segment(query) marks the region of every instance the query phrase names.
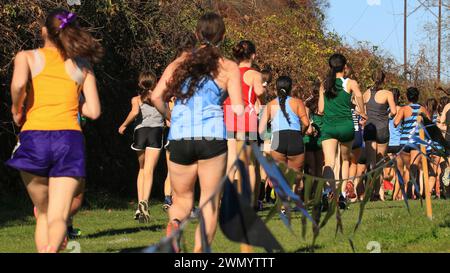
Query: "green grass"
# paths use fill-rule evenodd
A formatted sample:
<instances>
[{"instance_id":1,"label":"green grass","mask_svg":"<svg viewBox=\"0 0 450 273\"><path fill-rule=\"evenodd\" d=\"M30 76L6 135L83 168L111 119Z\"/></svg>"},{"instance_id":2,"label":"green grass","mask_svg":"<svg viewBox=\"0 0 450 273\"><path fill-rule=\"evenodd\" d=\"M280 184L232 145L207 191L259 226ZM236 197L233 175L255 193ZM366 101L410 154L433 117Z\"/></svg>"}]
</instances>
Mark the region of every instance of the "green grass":
<instances>
[{"instance_id":1,"label":"green grass","mask_svg":"<svg viewBox=\"0 0 450 273\"><path fill-rule=\"evenodd\" d=\"M365 212L362 225L353 240L357 252L368 253L367 245L372 241L378 242L381 247L381 252L442 252L450 253L450 201L433 201L433 212L434 218L431 222L425 215L425 208L420 207L420 201L412 201L411 206L411 217L407 212L403 202L369 203ZM128 209L101 209L83 210L76 216L75 226L82 229L83 237L77 240L81 246L81 251L85 253L100 252L118 252L124 249L130 249L144 247L157 242L164 236L167 216L161 209L161 204L152 204L151 209L152 221L147 225L142 225L135 222L132 218L134 211L130 205ZM34 222L31 208L16 210L10 206L0 206L0 252L13 252L26 253L35 251L33 242ZM343 215L344 235L339 234L335 237L335 222L334 217L321 232L313 252L320 253L348 253L352 252L348 239L356 222L359 209L359 205L353 205ZM306 241L301 238L300 214L296 213L293 218L292 226L295 234L290 233L277 216L267 224L269 228L287 252L311 252L311 231L309 226ZM213 252L235 253L240 251L239 244L231 242L219 231L212 246ZM193 222L184 233L187 250L192 250L193 244L192 240L195 226ZM264 217L268 211L263 211L260 216ZM255 249L256 252L265 252L261 249ZM17 214L17 210L26 214Z\"/></svg>"}]
</instances>

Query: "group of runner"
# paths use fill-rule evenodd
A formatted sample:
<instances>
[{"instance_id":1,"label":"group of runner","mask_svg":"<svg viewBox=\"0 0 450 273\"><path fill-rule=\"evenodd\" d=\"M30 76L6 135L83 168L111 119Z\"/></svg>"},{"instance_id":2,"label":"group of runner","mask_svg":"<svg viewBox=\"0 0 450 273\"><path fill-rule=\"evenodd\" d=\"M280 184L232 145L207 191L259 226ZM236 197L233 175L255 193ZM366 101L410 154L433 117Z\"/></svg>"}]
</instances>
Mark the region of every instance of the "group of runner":
<instances>
[{"instance_id":1,"label":"group of runner","mask_svg":"<svg viewBox=\"0 0 450 273\"><path fill-rule=\"evenodd\" d=\"M178 228L181 221L189 217L194 207L194 188L197 181L200 185L200 205L209 243L211 243L217 228L219 197L216 192L225 173L234 181L236 171L232 168L236 159L239 141L245 142L245 153L252 159L250 144L257 143L278 162L284 163L291 169L327 178L329 183L324 195L331 194L333 187L342 187L341 201L361 199L357 189L361 181L355 178L366 170L375 168L378 161L388 153L394 156L409 140L417 124L417 118L421 112L432 119L444 130L449 122L449 102L442 98L438 108L435 101L429 101L426 108L419 105L419 89L411 87L407 91L408 105L399 108L399 90L384 90L385 74L380 70L373 74L374 85L363 94L357 81L348 78L349 69L346 58L338 53L329 58L330 69L325 80L314 85L312 95L305 103L293 95L293 80L288 76L280 76L275 82L275 91L271 92L271 71L255 69L256 47L251 41L241 41L233 49L234 60L225 58L219 48L227 31L222 17L214 13L207 13L199 19L195 33L187 33L179 42L178 56L167 67L159 80L152 72L142 72L139 78L140 93L131 99L131 111L119 129L120 135L135 121L133 148L137 153L139 165L138 182L138 207L134 217L146 223L150 218L148 204L152 186L154 170L162 149L166 148L168 171L165 188L165 207L169 213L168 236ZM42 30L43 48L18 53L15 59L14 75L11 85L13 119L22 128L18 144L7 164L19 170L35 207L37 221L35 237L37 250L42 253L57 252L64 245L70 216L80 207L72 200L82 192L85 174L85 146L78 115L92 119L98 118L101 111L92 65L102 57L103 50L99 43L77 23L76 14L59 9L50 13ZM397 160L404 165L405 181L418 177L418 151L408 147ZM270 182L257 163L250 159L248 169L256 206L262 200L259 187L261 181L266 180L269 188ZM201 251L201 236L199 227L196 232L194 252ZM295 189L300 195L302 190L300 175ZM439 162L443 162L438 153L429 152ZM339 185L334 182L339 178L346 182ZM30 80L33 88L25 91ZM384 198L381 186L380 199ZM80 101L81 90L84 98Z\"/></svg>"}]
</instances>

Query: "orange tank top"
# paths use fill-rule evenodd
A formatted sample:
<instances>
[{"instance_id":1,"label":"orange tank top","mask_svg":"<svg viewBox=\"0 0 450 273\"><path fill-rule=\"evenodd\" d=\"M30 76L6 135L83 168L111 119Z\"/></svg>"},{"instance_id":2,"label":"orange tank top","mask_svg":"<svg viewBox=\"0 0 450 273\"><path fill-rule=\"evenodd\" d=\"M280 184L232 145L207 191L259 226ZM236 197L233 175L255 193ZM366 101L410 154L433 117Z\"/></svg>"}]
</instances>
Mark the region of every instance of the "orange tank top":
<instances>
[{"instance_id":1,"label":"orange tank top","mask_svg":"<svg viewBox=\"0 0 450 273\"><path fill-rule=\"evenodd\" d=\"M33 75L32 82L32 89L28 92L27 99L26 121L21 131L40 130L48 131L65 130L72 130L81 131L77 116L79 109L79 98L81 90L81 82L77 82L74 78L69 75L65 60L56 49L48 48L42 48L35 51L35 59L39 57L42 63L40 71L37 75Z\"/></svg>"}]
</instances>

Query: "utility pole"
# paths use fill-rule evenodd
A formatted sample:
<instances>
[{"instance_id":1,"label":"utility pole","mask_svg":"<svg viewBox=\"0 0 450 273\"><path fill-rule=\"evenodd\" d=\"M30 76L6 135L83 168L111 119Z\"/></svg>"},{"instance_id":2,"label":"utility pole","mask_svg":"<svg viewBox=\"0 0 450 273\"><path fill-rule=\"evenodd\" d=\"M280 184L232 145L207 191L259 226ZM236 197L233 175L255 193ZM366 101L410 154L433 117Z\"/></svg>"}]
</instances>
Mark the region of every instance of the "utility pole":
<instances>
[{"instance_id":1,"label":"utility pole","mask_svg":"<svg viewBox=\"0 0 450 273\"><path fill-rule=\"evenodd\" d=\"M437 67L438 71L437 72L437 82L439 86L441 82L441 52L442 26L442 0L439 0L439 5L438 24L438 62Z\"/></svg>"},{"instance_id":2,"label":"utility pole","mask_svg":"<svg viewBox=\"0 0 450 273\"><path fill-rule=\"evenodd\" d=\"M405 79L407 76L408 69L407 54L407 15L407 0L404 0L404 73Z\"/></svg>"}]
</instances>

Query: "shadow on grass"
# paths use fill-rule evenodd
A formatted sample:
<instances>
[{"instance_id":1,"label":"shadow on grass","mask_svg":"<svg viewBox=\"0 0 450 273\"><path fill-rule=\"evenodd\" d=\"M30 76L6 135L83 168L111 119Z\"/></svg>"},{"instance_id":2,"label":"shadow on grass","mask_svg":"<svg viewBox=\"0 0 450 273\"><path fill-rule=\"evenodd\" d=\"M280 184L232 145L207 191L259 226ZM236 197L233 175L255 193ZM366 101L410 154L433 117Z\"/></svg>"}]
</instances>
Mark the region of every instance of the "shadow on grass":
<instances>
[{"instance_id":1,"label":"shadow on grass","mask_svg":"<svg viewBox=\"0 0 450 273\"><path fill-rule=\"evenodd\" d=\"M28 197L24 195L19 195L17 196L10 196L6 197L2 196L0 199L0 227L8 226L10 222L23 222L27 221L27 218L33 215L33 206Z\"/></svg>"},{"instance_id":2,"label":"shadow on grass","mask_svg":"<svg viewBox=\"0 0 450 273\"><path fill-rule=\"evenodd\" d=\"M313 245L315 246L308 245L310 246L302 247L294 251L293 253L314 253L316 249L317 250L325 248L321 245Z\"/></svg>"},{"instance_id":3,"label":"shadow on grass","mask_svg":"<svg viewBox=\"0 0 450 273\"><path fill-rule=\"evenodd\" d=\"M143 246L141 247L128 248L122 249L118 249L112 250L114 249L108 249L108 251L115 252L115 251L119 251L119 253L143 253L141 252L149 246Z\"/></svg>"},{"instance_id":4,"label":"shadow on grass","mask_svg":"<svg viewBox=\"0 0 450 273\"><path fill-rule=\"evenodd\" d=\"M139 232L144 231L150 231L154 232L162 229L166 227L162 225L152 225L154 226L142 227L129 228L119 229L111 229L102 231L92 234L85 236L84 238L88 239L101 238L99 237L110 236L119 235L130 234Z\"/></svg>"}]
</instances>

